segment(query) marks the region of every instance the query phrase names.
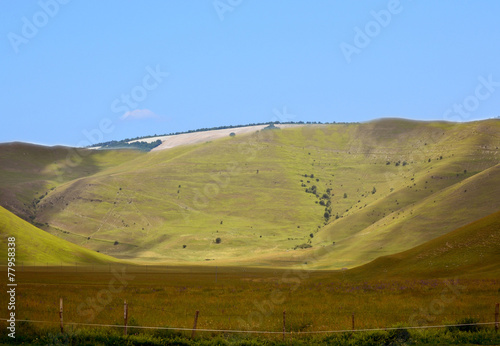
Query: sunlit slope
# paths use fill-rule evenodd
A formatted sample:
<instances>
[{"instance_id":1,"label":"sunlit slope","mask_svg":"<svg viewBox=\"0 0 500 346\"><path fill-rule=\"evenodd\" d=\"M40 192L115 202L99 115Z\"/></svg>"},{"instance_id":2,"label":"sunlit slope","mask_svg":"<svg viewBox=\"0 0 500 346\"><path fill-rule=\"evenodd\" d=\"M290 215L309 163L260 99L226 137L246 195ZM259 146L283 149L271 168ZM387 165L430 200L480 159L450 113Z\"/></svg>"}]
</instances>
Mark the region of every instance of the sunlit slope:
<instances>
[{"instance_id":1,"label":"sunlit slope","mask_svg":"<svg viewBox=\"0 0 500 346\"><path fill-rule=\"evenodd\" d=\"M24 264L29 265L44 264L54 265L79 263L80 264L101 264L118 262L114 258L83 248L64 240L49 234L39 229L16 216L4 208L0 207L0 243L5 255L7 252L7 243L9 237L15 237L16 261L18 266ZM2 261L4 265L7 261L6 255Z\"/></svg>"},{"instance_id":2,"label":"sunlit slope","mask_svg":"<svg viewBox=\"0 0 500 346\"><path fill-rule=\"evenodd\" d=\"M25 219L33 219L36 214L37 205L40 199L53 188L69 181L82 177L90 176L105 168L118 165L141 154L135 151L100 151L80 149L59 146L53 147L48 147L23 143L5 143L0 145L0 204Z\"/></svg>"},{"instance_id":3,"label":"sunlit slope","mask_svg":"<svg viewBox=\"0 0 500 346\"><path fill-rule=\"evenodd\" d=\"M494 213L407 251L379 258L365 265L349 271L349 275L360 278L391 277L411 278L426 277L452 277L456 276L473 277L487 277L498 278L500 274L500 211Z\"/></svg>"},{"instance_id":4,"label":"sunlit slope","mask_svg":"<svg viewBox=\"0 0 500 346\"><path fill-rule=\"evenodd\" d=\"M389 119L363 124L309 125L297 128L270 130L140 155L87 176L63 183L47 194L38 205L36 219L48 231L83 246L122 258L176 262L204 262L258 264L286 266L306 262L310 253L320 249L327 250L318 261L308 261L310 265L325 268L350 267L368 262L377 256L395 253L429 240L497 210L500 203L494 192L498 185L496 169L482 176L499 162L500 122L495 120L462 124L414 122L404 120ZM470 185L464 201L460 183L479 185L477 193ZM460 208L470 208L468 214L453 209L455 198ZM419 222L410 227L410 216Z\"/></svg>"},{"instance_id":5,"label":"sunlit slope","mask_svg":"<svg viewBox=\"0 0 500 346\"><path fill-rule=\"evenodd\" d=\"M74 242L121 256L141 257L147 259L199 260L237 257L250 250L257 253L272 251L277 248L286 249L298 242L287 238L301 238L302 243L314 229L323 224L322 207L314 203L283 170L278 159L276 136L273 132L265 131L254 135L223 139L214 142L151 153L134 161L98 174L57 188L42 201L37 221L51 225L49 230ZM222 239L220 244L213 243L217 237ZM58 230L70 231L69 235Z\"/></svg>"}]
</instances>

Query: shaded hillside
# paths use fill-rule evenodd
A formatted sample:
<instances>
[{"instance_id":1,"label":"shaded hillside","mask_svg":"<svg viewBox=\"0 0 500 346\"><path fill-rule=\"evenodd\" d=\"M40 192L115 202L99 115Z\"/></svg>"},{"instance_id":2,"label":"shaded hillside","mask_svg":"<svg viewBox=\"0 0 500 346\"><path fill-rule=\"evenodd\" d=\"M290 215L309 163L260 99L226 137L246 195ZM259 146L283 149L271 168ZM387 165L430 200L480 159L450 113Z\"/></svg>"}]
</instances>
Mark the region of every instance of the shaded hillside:
<instances>
[{"instance_id":1,"label":"shaded hillside","mask_svg":"<svg viewBox=\"0 0 500 346\"><path fill-rule=\"evenodd\" d=\"M66 182L92 175L108 167L114 166L141 154L133 151L98 151L57 146L53 147L48 147L23 143L5 143L0 145L0 204L17 215L27 220L34 220L38 203L55 187Z\"/></svg>"}]
</instances>

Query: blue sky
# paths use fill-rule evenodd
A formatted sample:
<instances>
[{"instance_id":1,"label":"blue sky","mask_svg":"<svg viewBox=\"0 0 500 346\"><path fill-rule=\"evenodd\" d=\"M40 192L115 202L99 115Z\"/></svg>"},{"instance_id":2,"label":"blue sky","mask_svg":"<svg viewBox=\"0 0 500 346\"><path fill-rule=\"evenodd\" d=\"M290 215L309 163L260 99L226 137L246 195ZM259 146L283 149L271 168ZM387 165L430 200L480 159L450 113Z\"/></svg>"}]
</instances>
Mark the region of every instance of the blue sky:
<instances>
[{"instance_id":1,"label":"blue sky","mask_svg":"<svg viewBox=\"0 0 500 346\"><path fill-rule=\"evenodd\" d=\"M2 108L0 142L21 141L51 145L82 145L103 141L189 130L198 128L272 121L366 121L382 117L401 117L413 119L467 121L500 116L500 1L400 1L196 0L105 1L57 0L25 1L0 0L0 93Z\"/></svg>"}]
</instances>

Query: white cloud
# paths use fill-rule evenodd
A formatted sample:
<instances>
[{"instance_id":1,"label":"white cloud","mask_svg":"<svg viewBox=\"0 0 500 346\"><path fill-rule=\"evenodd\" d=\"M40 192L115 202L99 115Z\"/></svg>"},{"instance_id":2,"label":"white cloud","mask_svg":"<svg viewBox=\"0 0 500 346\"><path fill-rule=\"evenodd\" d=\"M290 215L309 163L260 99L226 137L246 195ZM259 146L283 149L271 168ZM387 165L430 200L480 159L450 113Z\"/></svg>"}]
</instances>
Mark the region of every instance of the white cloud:
<instances>
[{"instance_id":1,"label":"white cloud","mask_svg":"<svg viewBox=\"0 0 500 346\"><path fill-rule=\"evenodd\" d=\"M123 115L120 120L138 119L159 118L159 116L150 110L148 109L134 109L136 110L129 111L123 114Z\"/></svg>"}]
</instances>

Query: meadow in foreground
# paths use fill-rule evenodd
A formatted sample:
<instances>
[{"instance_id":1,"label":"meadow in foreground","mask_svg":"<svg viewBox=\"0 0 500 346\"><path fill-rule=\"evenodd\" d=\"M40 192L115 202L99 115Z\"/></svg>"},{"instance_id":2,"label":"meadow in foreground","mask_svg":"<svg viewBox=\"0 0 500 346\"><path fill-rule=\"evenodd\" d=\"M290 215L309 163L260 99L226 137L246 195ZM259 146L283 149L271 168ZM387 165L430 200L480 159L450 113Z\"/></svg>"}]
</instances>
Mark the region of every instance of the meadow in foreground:
<instances>
[{"instance_id":1,"label":"meadow in foreground","mask_svg":"<svg viewBox=\"0 0 500 346\"><path fill-rule=\"evenodd\" d=\"M251 334L208 331L197 331L197 342L209 344L221 340L250 344L255 341L277 342L282 340L283 322L283 311L286 311L286 337L305 342L336 342L344 338L346 343L362 340L357 338L380 338L373 344L385 344L393 331L356 332L350 339L345 334L306 334L315 331L351 330L354 314L354 330L365 329L451 324L462 321L484 323L494 321L494 304L500 300L500 279L388 279L364 281L358 277L354 280L348 272L288 270L224 267L150 267L98 266L92 267L26 267L18 272L18 288L16 314L17 320L48 321L53 323L18 322L18 339L30 335L78 344L86 338L97 337L117 341L123 332L124 301L128 303L128 333L145 339L134 344L162 344L161 338L153 341L154 337L180 338L179 344L190 344L191 331L157 330L133 328L132 326L192 328L195 311L199 310L198 329L256 331L272 331L278 334ZM450 329L410 330L412 339L421 340L447 337L450 342L459 335ZM492 325L484 325L478 334L465 334L469 343L498 343ZM64 298L65 336L59 335L59 298ZM112 327L75 325L70 323L117 325ZM7 306L6 294L0 297L0 305ZM124 342L115 341L109 344L120 344ZM2 327L4 341L6 328ZM134 336L129 336L131 345Z\"/></svg>"}]
</instances>

